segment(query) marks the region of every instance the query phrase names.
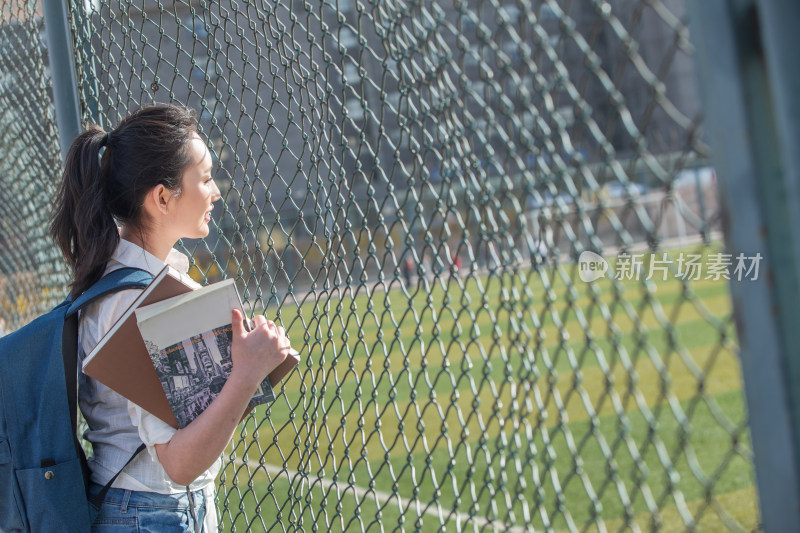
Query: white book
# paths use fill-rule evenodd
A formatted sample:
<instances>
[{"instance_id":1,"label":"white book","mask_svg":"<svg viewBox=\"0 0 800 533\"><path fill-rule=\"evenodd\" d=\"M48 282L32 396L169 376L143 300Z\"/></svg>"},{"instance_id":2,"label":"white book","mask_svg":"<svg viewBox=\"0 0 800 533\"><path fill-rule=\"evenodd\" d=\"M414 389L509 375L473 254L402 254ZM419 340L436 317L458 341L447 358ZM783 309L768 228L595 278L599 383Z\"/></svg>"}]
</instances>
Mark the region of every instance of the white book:
<instances>
[{"instance_id":1,"label":"white book","mask_svg":"<svg viewBox=\"0 0 800 533\"><path fill-rule=\"evenodd\" d=\"M232 369L231 349L232 337L232 309L239 309L245 317L242 303L233 279L229 279L174 297L136 309L135 314L140 332L179 427L184 427L200 414L220 392ZM276 399L268 377L262 383L247 408Z\"/></svg>"}]
</instances>

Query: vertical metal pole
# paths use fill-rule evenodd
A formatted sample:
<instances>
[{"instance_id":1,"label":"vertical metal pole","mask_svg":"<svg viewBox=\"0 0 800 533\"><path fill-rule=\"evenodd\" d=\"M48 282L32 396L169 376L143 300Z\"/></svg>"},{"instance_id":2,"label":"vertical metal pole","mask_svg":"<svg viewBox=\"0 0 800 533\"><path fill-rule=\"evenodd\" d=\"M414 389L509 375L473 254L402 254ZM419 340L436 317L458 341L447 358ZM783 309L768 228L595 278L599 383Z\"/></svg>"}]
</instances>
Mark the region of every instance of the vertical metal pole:
<instances>
[{"instance_id":1,"label":"vertical metal pole","mask_svg":"<svg viewBox=\"0 0 800 533\"><path fill-rule=\"evenodd\" d=\"M53 95L62 161L65 159L69 147L73 140L81 132L80 110L72 42L69 27L67 2L63 0L42 0L50 70L53 87Z\"/></svg>"},{"instance_id":2,"label":"vertical metal pole","mask_svg":"<svg viewBox=\"0 0 800 533\"><path fill-rule=\"evenodd\" d=\"M800 22L800 3L796 0L757 0L767 79L770 85L774 113L774 123L777 139L775 150L778 156L787 194L784 199L790 212L792 228L800 228L800 64L796 55L800 47L800 34L797 27ZM794 242L785 244L795 252L795 264L800 264L800 231L793 231ZM800 373L793 373L794 383L800 383ZM796 433L800 438L800 428L796 428Z\"/></svg>"},{"instance_id":3,"label":"vertical metal pole","mask_svg":"<svg viewBox=\"0 0 800 533\"><path fill-rule=\"evenodd\" d=\"M735 259L739 253L751 257L760 252L762 258L758 280L731 281L731 294L739 339L762 519L765 532L800 532L800 437L800 383L797 372L800 368L800 209L798 169L785 159L797 159L798 103L784 107L782 97L796 96L785 84L786 69L794 71L790 78L797 80L796 64L792 60L798 45L796 27L796 0L781 1L729 0L705 0L689 2L692 38L697 50L698 70L707 112L707 127L718 173L726 246ZM762 10L784 19L771 28L760 17ZM787 40L793 40L795 46L770 59L774 47L789 46ZM775 30L782 24L787 34L767 37L764 30ZM792 139L783 137L793 128L796 136Z\"/></svg>"},{"instance_id":4,"label":"vertical metal pole","mask_svg":"<svg viewBox=\"0 0 800 533\"><path fill-rule=\"evenodd\" d=\"M763 139L761 143L770 143L763 152L766 159L760 167L765 171L773 171L774 182L770 182L772 194L767 207L771 212L774 204L782 206L771 226L778 226L774 246L782 251L774 288L778 295L777 302L780 312L780 323L784 331L783 375L786 392L784 400L788 403L794 450L796 479L800 477L800 169L800 66L797 59L797 52L800 48L800 34L797 27L800 22L800 3L796 0L757 0L760 35L762 46L762 59L772 112L768 122L774 134L772 138ZM788 521L792 521L800 530L800 499L796 495L793 505L784 509ZM765 172L762 177L769 180L770 174Z\"/></svg>"}]
</instances>

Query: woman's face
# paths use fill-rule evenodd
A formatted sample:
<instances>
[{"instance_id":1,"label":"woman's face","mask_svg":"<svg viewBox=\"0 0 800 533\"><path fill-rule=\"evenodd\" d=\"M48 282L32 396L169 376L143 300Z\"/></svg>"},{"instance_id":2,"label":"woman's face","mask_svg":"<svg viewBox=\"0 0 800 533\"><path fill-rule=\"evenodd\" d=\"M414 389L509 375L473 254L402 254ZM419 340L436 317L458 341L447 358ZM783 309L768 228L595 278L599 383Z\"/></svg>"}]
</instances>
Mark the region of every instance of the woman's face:
<instances>
[{"instance_id":1,"label":"woman's face","mask_svg":"<svg viewBox=\"0 0 800 533\"><path fill-rule=\"evenodd\" d=\"M168 222L170 229L174 230L181 238L202 238L208 235L213 203L222 197L211 175L213 163L210 153L205 144L199 136L195 136L191 142L192 163L185 170L182 177L181 193L173 197Z\"/></svg>"}]
</instances>

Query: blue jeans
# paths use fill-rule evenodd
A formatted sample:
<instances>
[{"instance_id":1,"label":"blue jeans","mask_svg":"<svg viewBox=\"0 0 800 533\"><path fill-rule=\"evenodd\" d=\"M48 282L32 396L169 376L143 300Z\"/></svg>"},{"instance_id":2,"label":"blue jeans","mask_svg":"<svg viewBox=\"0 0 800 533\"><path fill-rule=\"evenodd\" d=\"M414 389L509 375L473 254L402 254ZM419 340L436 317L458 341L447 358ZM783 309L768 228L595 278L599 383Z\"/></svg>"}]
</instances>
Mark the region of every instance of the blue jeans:
<instances>
[{"instance_id":1,"label":"blue jeans","mask_svg":"<svg viewBox=\"0 0 800 533\"><path fill-rule=\"evenodd\" d=\"M149 492L110 488L105 497L99 512L92 526L92 533L194 533L195 525L189 505L189 496L185 493L168 495ZM206 511L203 490L191 493L194 500L195 515L198 523L198 531L203 531L202 527ZM92 498L101 491L102 487L92 482L89 493Z\"/></svg>"}]
</instances>

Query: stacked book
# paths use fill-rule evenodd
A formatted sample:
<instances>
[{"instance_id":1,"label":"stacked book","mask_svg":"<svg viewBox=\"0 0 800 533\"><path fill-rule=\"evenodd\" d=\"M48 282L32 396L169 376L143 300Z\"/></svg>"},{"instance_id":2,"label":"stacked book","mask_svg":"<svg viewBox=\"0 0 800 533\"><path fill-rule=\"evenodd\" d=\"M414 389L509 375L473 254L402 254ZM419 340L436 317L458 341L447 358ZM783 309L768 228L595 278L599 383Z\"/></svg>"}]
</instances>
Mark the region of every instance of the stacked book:
<instances>
[{"instance_id":1,"label":"stacked book","mask_svg":"<svg viewBox=\"0 0 800 533\"><path fill-rule=\"evenodd\" d=\"M231 356L232 333L231 312L237 308L246 316L233 280L227 280L194 290L192 281L167 265L142 292L82 362L83 373L94 378L177 429L185 427L206 408L221 390L231 371L233 364ZM299 362L299 354L293 350L286 358L262 383L249 403L248 411L257 405L275 400L273 389Z\"/></svg>"}]
</instances>

